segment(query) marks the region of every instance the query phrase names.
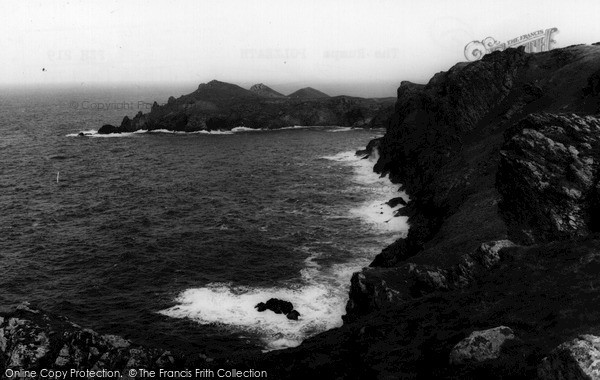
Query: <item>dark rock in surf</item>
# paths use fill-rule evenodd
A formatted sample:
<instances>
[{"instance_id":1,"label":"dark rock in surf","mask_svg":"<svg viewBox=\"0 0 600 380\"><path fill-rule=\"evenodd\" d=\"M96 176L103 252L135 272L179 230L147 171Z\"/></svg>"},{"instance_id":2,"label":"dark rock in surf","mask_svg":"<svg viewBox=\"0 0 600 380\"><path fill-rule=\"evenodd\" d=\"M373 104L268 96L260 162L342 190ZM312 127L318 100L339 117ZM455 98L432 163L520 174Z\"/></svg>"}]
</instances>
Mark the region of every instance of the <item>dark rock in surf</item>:
<instances>
[{"instance_id":1,"label":"dark rock in surf","mask_svg":"<svg viewBox=\"0 0 600 380\"><path fill-rule=\"evenodd\" d=\"M298 318L300 315L299 311L293 310L291 312L287 313L286 317L291 320L298 320Z\"/></svg>"},{"instance_id":2,"label":"dark rock in surf","mask_svg":"<svg viewBox=\"0 0 600 380\"><path fill-rule=\"evenodd\" d=\"M255 309L257 309L257 311L262 312L266 310L267 310L266 304L263 302L261 302L255 306Z\"/></svg>"},{"instance_id":3,"label":"dark rock in surf","mask_svg":"<svg viewBox=\"0 0 600 380\"><path fill-rule=\"evenodd\" d=\"M121 133L121 130L117 127L109 124L105 124L98 130L98 134L104 134Z\"/></svg>"},{"instance_id":4,"label":"dark rock in surf","mask_svg":"<svg viewBox=\"0 0 600 380\"><path fill-rule=\"evenodd\" d=\"M378 148L380 142L380 138L378 138L370 140L365 149L359 150L354 153L358 156L364 156L363 159L369 158L372 154L374 150Z\"/></svg>"},{"instance_id":5,"label":"dark rock in surf","mask_svg":"<svg viewBox=\"0 0 600 380\"><path fill-rule=\"evenodd\" d=\"M291 302L280 300L275 298L271 298L265 303L259 303L254 307L260 312L264 311L268 309L278 314L288 314L294 310L293 304Z\"/></svg>"},{"instance_id":6,"label":"dark rock in surf","mask_svg":"<svg viewBox=\"0 0 600 380\"><path fill-rule=\"evenodd\" d=\"M401 197L397 197L389 200L389 201L385 203L392 208L394 208L398 206L398 205L405 206L407 205L406 201Z\"/></svg>"}]
</instances>

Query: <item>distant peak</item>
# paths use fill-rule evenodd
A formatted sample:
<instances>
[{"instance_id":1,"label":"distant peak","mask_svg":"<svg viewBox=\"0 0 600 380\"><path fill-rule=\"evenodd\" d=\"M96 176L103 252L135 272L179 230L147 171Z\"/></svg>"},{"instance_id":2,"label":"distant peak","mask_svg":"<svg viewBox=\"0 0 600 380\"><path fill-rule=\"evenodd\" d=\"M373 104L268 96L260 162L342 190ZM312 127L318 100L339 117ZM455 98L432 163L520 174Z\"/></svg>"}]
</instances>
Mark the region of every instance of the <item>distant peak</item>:
<instances>
[{"instance_id":1,"label":"distant peak","mask_svg":"<svg viewBox=\"0 0 600 380\"><path fill-rule=\"evenodd\" d=\"M293 93L289 95L288 96L292 98L326 98L330 97L330 96L322 92L311 87L306 87L301 89L300 89Z\"/></svg>"},{"instance_id":2,"label":"distant peak","mask_svg":"<svg viewBox=\"0 0 600 380\"><path fill-rule=\"evenodd\" d=\"M262 83L258 83L250 87L250 91L257 94L258 95L264 97L284 97L284 95L274 90Z\"/></svg>"},{"instance_id":3,"label":"distant peak","mask_svg":"<svg viewBox=\"0 0 600 380\"><path fill-rule=\"evenodd\" d=\"M214 79L206 83L201 83L199 86L199 88L205 87L209 86L210 87L217 85L219 85L228 84L228 83L220 81Z\"/></svg>"},{"instance_id":4,"label":"distant peak","mask_svg":"<svg viewBox=\"0 0 600 380\"><path fill-rule=\"evenodd\" d=\"M219 82L217 80L213 80L205 83L200 83L199 87L211 85Z\"/></svg>"}]
</instances>

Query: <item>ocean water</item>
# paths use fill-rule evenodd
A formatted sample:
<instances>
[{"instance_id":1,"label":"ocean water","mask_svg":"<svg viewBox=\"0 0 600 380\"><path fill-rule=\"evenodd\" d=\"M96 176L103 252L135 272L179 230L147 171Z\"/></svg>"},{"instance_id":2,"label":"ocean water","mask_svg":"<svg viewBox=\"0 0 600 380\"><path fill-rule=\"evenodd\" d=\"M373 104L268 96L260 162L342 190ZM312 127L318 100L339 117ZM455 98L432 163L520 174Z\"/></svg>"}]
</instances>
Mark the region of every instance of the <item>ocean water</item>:
<instances>
[{"instance_id":1,"label":"ocean water","mask_svg":"<svg viewBox=\"0 0 600 380\"><path fill-rule=\"evenodd\" d=\"M360 159L353 154L384 131L329 127L299 127L273 131L251 131L241 128L226 132L184 134L161 132L100 136L94 133L104 123L118 124L124 115L134 116L137 102L166 101L173 89L105 88L5 89L0 100L0 306L7 307L25 301L102 333L120 334L139 343L217 355L237 350L273 350L298 345L304 338L340 325L352 273L367 265L384 246L407 232L406 218L393 216L393 210L383 203L401 194L397 187L372 172L373 160ZM301 315L297 322L268 311L260 313L253 306L274 297L292 302ZM95 109L81 107L85 104L115 104ZM115 106L123 103L135 105L130 110ZM77 137L82 131L90 136Z\"/></svg>"}]
</instances>

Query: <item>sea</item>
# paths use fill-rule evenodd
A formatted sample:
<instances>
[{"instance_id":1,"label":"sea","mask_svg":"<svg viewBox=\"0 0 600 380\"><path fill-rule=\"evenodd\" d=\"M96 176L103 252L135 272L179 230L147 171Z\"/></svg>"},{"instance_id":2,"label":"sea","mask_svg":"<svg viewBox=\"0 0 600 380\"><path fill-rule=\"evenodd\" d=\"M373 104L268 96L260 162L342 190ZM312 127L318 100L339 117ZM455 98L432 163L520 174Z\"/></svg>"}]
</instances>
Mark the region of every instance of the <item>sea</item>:
<instances>
[{"instance_id":1,"label":"sea","mask_svg":"<svg viewBox=\"0 0 600 380\"><path fill-rule=\"evenodd\" d=\"M140 344L218 356L241 350L275 350L299 345L304 339L342 324L352 273L369 264L382 248L408 232L406 217L394 217L395 210L384 203L393 197L406 196L395 184L371 171L377 157L363 159L354 153L386 131L317 126L294 127L278 130L250 130L242 128L204 133L140 132L105 136L95 133L102 124L120 124L121 118L147 111L154 100L162 104L180 88L123 86L80 86L68 87L4 88L0 95L0 311L25 302L103 334L117 334ZM258 312L253 306L274 297L291 302L301 315L296 322L270 311Z\"/></svg>"}]
</instances>

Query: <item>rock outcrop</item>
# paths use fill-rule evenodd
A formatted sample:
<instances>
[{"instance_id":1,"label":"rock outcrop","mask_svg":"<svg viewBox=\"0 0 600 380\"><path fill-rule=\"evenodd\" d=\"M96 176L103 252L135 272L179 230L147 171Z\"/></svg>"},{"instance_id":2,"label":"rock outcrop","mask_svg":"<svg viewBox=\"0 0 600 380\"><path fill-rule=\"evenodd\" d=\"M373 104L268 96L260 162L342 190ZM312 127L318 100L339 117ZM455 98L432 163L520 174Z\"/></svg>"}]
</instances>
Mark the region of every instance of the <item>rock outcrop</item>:
<instances>
[{"instance_id":1,"label":"rock outcrop","mask_svg":"<svg viewBox=\"0 0 600 380\"><path fill-rule=\"evenodd\" d=\"M120 128L109 124L106 124L102 126L98 131L99 134L104 134L121 133L122 131Z\"/></svg>"},{"instance_id":2,"label":"rock outcrop","mask_svg":"<svg viewBox=\"0 0 600 380\"><path fill-rule=\"evenodd\" d=\"M482 362L488 360L496 359L500 356L502 347L509 341L516 339L513 330L505 326L498 327L480 331L474 331L467 337L454 346L450 354L449 360L451 364L458 365L462 365L474 362Z\"/></svg>"},{"instance_id":3,"label":"rock outcrop","mask_svg":"<svg viewBox=\"0 0 600 380\"><path fill-rule=\"evenodd\" d=\"M500 210L510 224L510 232L521 241L530 243L583 236L599 230L600 192L598 185L598 169L600 162L600 119L590 116L581 117L574 114L530 114L505 133L507 141L502 148L497 180L497 187L502 197Z\"/></svg>"},{"instance_id":4,"label":"rock outcrop","mask_svg":"<svg viewBox=\"0 0 600 380\"><path fill-rule=\"evenodd\" d=\"M386 262L386 268L370 267L354 274L351 280L350 298L346 307L347 315L343 317L345 321L351 321L360 316L395 305L439 291L457 290L472 285L487 275L489 271L500 262L500 251L506 248L515 247L514 243L508 240L501 240L483 243L471 253L463 255L455 265L446 267L408 262L398 266L393 265L395 261ZM374 262L386 260L385 255L392 255L384 250ZM404 244L404 238L394 244ZM391 256L390 260L395 260L398 256Z\"/></svg>"},{"instance_id":5,"label":"rock outcrop","mask_svg":"<svg viewBox=\"0 0 600 380\"><path fill-rule=\"evenodd\" d=\"M597 237L597 118L593 115L598 109L600 95L595 92L600 55L600 46L579 45L537 54L526 54L521 48L492 53L477 62L457 64L447 72L436 74L426 86L403 81L385 136L371 143L360 155L379 154L375 170L401 184L411 199L401 212L409 217L410 233L383 250L369 267L353 275L343 328L310 339L294 352L294 363L317 361L315 372L298 364L292 369L309 373L327 372L331 377L398 378L535 378L540 360L550 354L550 349L578 334L596 334L600 326L595 303L600 296L595 276L600 243ZM508 339L496 360L451 365L448 360L453 348L473 330L482 330L490 326L510 326L519 339ZM289 356L282 352L272 355L282 360ZM344 368L350 361L358 364Z\"/></svg>"},{"instance_id":6,"label":"rock outcrop","mask_svg":"<svg viewBox=\"0 0 600 380\"><path fill-rule=\"evenodd\" d=\"M559 380L566 379L591 380L600 378L600 337L591 335L583 335L562 344L552 351L550 355L543 360L538 370L538 376L540 380Z\"/></svg>"},{"instance_id":7,"label":"rock outcrop","mask_svg":"<svg viewBox=\"0 0 600 380\"><path fill-rule=\"evenodd\" d=\"M8 370L26 370L31 371L76 369L98 371L107 370L116 371L128 378L128 370L143 368L158 370L160 368L166 369L183 368L186 364L202 366L210 365L211 358L186 358L179 354L173 354L168 350L143 347L121 337L113 335L101 335L89 329L83 328L69 321L65 318L48 314L25 305L22 305L15 310L0 316L0 371L4 379Z\"/></svg>"}]
</instances>

